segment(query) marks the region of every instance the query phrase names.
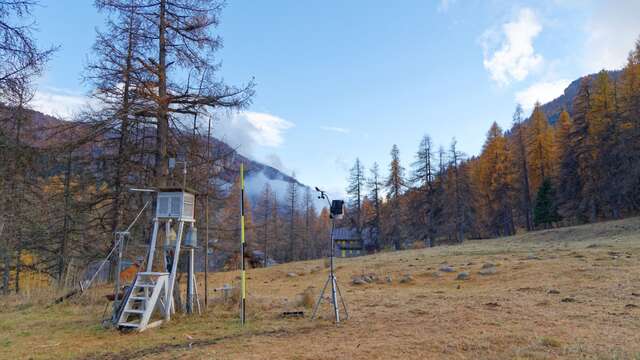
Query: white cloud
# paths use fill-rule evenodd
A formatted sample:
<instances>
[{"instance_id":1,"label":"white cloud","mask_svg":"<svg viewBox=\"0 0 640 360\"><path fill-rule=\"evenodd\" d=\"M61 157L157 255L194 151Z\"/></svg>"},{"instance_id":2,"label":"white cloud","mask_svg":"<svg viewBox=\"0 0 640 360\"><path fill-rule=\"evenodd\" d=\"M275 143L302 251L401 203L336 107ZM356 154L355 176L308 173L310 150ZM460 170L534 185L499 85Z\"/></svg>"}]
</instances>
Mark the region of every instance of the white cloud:
<instances>
[{"instance_id":1,"label":"white cloud","mask_svg":"<svg viewBox=\"0 0 640 360\"><path fill-rule=\"evenodd\" d=\"M536 83L523 90L516 93L516 101L521 104L525 110L532 110L536 102L545 103L554 99L563 94L564 91L571 82L570 80L564 79L554 81Z\"/></svg>"},{"instance_id":2,"label":"white cloud","mask_svg":"<svg viewBox=\"0 0 640 360\"><path fill-rule=\"evenodd\" d=\"M602 69L620 69L626 62L628 53L634 46L634 42L640 34L640 0L620 0L613 2L602 2L596 8L586 26L587 38L585 45L583 58L586 72L596 72Z\"/></svg>"},{"instance_id":3,"label":"white cloud","mask_svg":"<svg viewBox=\"0 0 640 360\"><path fill-rule=\"evenodd\" d=\"M77 112L89 103L89 99L86 96L66 90L54 88L45 88L36 91L30 104L33 109L49 115L65 119L69 119Z\"/></svg>"},{"instance_id":4,"label":"white cloud","mask_svg":"<svg viewBox=\"0 0 640 360\"><path fill-rule=\"evenodd\" d=\"M454 5L456 2L456 0L440 0L437 10L442 13L446 12L449 10L450 6Z\"/></svg>"},{"instance_id":5,"label":"white cloud","mask_svg":"<svg viewBox=\"0 0 640 360\"><path fill-rule=\"evenodd\" d=\"M327 131L333 132L344 133L350 133L350 129L340 127L328 126L320 126L320 129Z\"/></svg>"},{"instance_id":6,"label":"white cloud","mask_svg":"<svg viewBox=\"0 0 640 360\"><path fill-rule=\"evenodd\" d=\"M252 154L255 146L274 147L279 147L284 141L284 132L295 125L291 122L271 114L246 111L233 114L222 119L216 132L216 136L235 148L243 154L248 156Z\"/></svg>"},{"instance_id":7,"label":"white cloud","mask_svg":"<svg viewBox=\"0 0 640 360\"><path fill-rule=\"evenodd\" d=\"M533 45L534 38L543 30L533 10L524 7L518 13L517 18L502 25L502 31L498 32L491 30L485 32L481 39L484 52L483 66L489 71L492 79L501 85L508 85L512 80L520 81L526 78L528 74L543 62L542 55L536 54ZM499 42L499 49L494 45Z\"/></svg>"}]
</instances>

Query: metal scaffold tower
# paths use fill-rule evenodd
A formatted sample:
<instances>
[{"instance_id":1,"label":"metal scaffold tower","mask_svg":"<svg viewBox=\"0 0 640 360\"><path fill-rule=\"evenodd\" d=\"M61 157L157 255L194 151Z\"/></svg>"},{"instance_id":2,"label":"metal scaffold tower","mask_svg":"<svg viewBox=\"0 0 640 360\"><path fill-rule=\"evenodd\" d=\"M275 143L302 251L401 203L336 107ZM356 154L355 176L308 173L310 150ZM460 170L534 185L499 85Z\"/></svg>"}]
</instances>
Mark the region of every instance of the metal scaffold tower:
<instances>
[{"instance_id":1,"label":"metal scaffold tower","mask_svg":"<svg viewBox=\"0 0 640 360\"><path fill-rule=\"evenodd\" d=\"M197 230L195 226L195 193L184 188L164 188L156 191L156 206L150 243L147 255L145 271L137 274L133 282L126 292L121 304L114 313L115 325L122 329L126 328L140 331L159 325L164 321L169 321L175 310L174 287L179 269L178 265L181 252L184 247L188 252L188 277L186 310L191 314L194 310L194 295L197 295L194 268L194 250L197 240ZM154 264L158 235L162 228L164 232L164 243L162 247L162 265ZM158 320L152 322L153 316L157 312L160 316ZM154 271L154 266L160 267L163 271Z\"/></svg>"}]
</instances>

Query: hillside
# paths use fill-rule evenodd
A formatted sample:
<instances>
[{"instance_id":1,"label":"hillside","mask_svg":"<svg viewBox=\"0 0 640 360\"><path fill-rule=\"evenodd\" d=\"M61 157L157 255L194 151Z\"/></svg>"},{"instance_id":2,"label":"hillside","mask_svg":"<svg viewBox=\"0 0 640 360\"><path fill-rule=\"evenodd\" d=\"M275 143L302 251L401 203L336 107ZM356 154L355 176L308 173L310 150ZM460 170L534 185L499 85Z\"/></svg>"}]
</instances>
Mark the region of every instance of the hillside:
<instances>
[{"instance_id":1,"label":"hillside","mask_svg":"<svg viewBox=\"0 0 640 360\"><path fill-rule=\"evenodd\" d=\"M288 184L295 182L302 191L309 187L278 169L242 155L235 149L217 138L212 137L212 158L226 157L228 167L219 174L223 187L231 185L235 179L241 162L245 164L247 187L248 194L255 203L265 184L269 183L272 188L281 195L279 200L284 202L284 196ZM43 148L49 146L54 146L61 143L67 139L67 135L62 131L69 123L35 110L27 110L26 115L31 121L26 122L22 132L24 142L31 146ZM102 140L110 134L106 134L95 140L91 147L90 153L93 155L105 152L100 149ZM80 123L75 131L84 132L89 132L89 125ZM9 109L0 105L0 119L8 115ZM8 125L0 120L0 132L2 126ZM322 207L325 203L319 203Z\"/></svg>"},{"instance_id":2,"label":"hillside","mask_svg":"<svg viewBox=\"0 0 640 360\"><path fill-rule=\"evenodd\" d=\"M562 95L551 101L542 105L542 109L549 120L550 124L555 124L561 112L565 109L572 115L572 104L578 92L580 82L587 77L595 78L595 74L591 74L579 78L571 82L569 86L564 91ZM616 81L621 76L622 71L618 70L613 71L607 71L612 81Z\"/></svg>"},{"instance_id":3,"label":"hillside","mask_svg":"<svg viewBox=\"0 0 640 360\"><path fill-rule=\"evenodd\" d=\"M640 243L640 217L625 220L535 232L501 239L467 242L462 245L396 252L349 259L338 259L338 279L348 304L351 318L336 328L328 319L328 308L323 308L324 320L312 322L307 319L282 319L279 314L287 310L304 310L307 318L311 310L304 305L315 298L327 275L322 261L298 262L249 271L249 325L244 329L238 328L236 305L221 303L219 292L210 292L217 300L203 316L190 318L180 315L167 324L140 334L123 334L99 326L106 304L101 296L109 289L100 289L72 302L47 308L37 301L35 291L21 298L3 299L0 308L0 358L185 359L213 358L220 359L307 359L330 358L366 359L552 359L561 357L570 359L637 358L640 354L640 262ZM237 272L210 274L210 290L235 281ZM372 283L354 285L350 279L365 275L373 277ZM455 280L461 271L469 272L469 280ZM447 264L454 272L440 271Z\"/></svg>"}]
</instances>

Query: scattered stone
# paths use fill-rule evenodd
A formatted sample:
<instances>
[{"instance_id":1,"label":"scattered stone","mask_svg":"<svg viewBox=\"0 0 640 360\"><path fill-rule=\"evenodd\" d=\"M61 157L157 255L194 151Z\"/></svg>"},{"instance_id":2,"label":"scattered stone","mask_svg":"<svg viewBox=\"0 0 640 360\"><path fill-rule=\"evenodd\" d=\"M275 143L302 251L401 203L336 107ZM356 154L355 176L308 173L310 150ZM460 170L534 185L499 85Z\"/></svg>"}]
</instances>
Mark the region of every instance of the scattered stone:
<instances>
[{"instance_id":1,"label":"scattered stone","mask_svg":"<svg viewBox=\"0 0 640 360\"><path fill-rule=\"evenodd\" d=\"M549 294L560 294L560 291L556 289L550 289L546 292Z\"/></svg>"},{"instance_id":2,"label":"scattered stone","mask_svg":"<svg viewBox=\"0 0 640 360\"><path fill-rule=\"evenodd\" d=\"M293 272L290 272L286 275L289 277L296 277L300 276L298 274Z\"/></svg>"},{"instance_id":3,"label":"scattered stone","mask_svg":"<svg viewBox=\"0 0 640 360\"><path fill-rule=\"evenodd\" d=\"M527 257L527 260L541 260L541 258L533 254L529 254Z\"/></svg>"},{"instance_id":4,"label":"scattered stone","mask_svg":"<svg viewBox=\"0 0 640 360\"><path fill-rule=\"evenodd\" d=\"M568 303L572 303L576 301L575 298L571 297L566 297L561 300L561 302Z\"/></svg>"},{"instance_id":5,"label":"scattered stone","mask_svg":"<svg viewBox=\"0 0 640 360\"><path fill-rule=\"evenodd\" d=\"M363 285L368 283L361 277L357 276L356 276L352 278L352 284L355 285Z\"/></svg>"},{"instance_id":6,"label":"scattered stone","mask_svg":"<svg viewBox=\"0 0 640 360\"><path fill-rule=\"evenodd\" d=\"M406 274L401 277L400 276L399 282L402 283L412 283L414 280L412 276L408 274Z\"/></svg>"},{"instance_id":7,"label":"scattered stone","mask_svg":"<svg viewBox=\"0 0 640 360\"><path fill-rule=\"evenodd\" d=\"M627 304L626 303L625 308L638 308L638 305L632 304Z\"/></svg>"},{"instance_id":8,"label":"scattered stone","mask_svg":"<svg viewBox=\"0 0 640 360\"><path fill-rule=\"evenodd\" d=\"M445 266L440 267L439 271L448 273L455 272L455 269L452 267L448 265L443 265Z\"/></svg>"},{"instance_id":9,"label":"scattered stone","mask_svg":"<svg viewBox=\"0 0 640 360\"><path fill-rule=\"evenodd\" d=\"M457 274L456 280L469 280L470 278L470 274L468 272L464 271Z\"/></svg>"},{"instance_id":10,"label":"scattered stone","mask_svg":"<svg viewBox=\"0 0 640 360\"><path fill-rule=\"evenodd\" d=\"M490 262L486 263L485 262L482 266L482 269L484 269L496 267L496 265Z\"/></svg>"},{"instance_id":11,"label":"scattered stone","mask_svg":"<svg viewBox=\"0 0 640 360\"><path fill-rule=\"evenodd\" d=\"M632 292L631 295L633 296L640 297L640 293L634 292Z\"/></svg>"},{"instance_id":12,"label":"scattered stone","mask_svg":"<svg viewBox=\"0 0 640 360\"><path fill-rule=\"evenodd\" d=\"M389 285L390 284L393 282L393 278L390 274L386 276L386 281Z\"/></svg>"},{"instance_id":13,"label":"scattered stone","mask_svg":"<svg viewBox=\"0 0 640 360\"><path fill-rule=\"evenodd\" d=\"M488 302L490 303L486 303L485 306L491 307L493 308L502 306L499 303L495 302Z\"/></svg>"},{"instance_id":14,"label":"scattered stone","mask_svg":"<svg viewBox=\"0 0 640 360\"><path fill-rule=\"evenodd\" d=\"M586 247L587 248L597 248L600 246L597 244L591 244Z\"/></svg>"},{"instance_id":15,"label":"scattered stone","mask_svg":"<svg viewBox=\"0 0 640 360\"><path fill-rule=\"evenodd\" d=\"M440 272L434 271L431 272L427 274L427 275L434 278L438 278L442 276Z\"/></svg>"},{"instance_id":16,"label":"scattered stone","mask_svg":"<svg viewBox=\"0 0 640 360\"><path fill-rule=\"evenodd\" d=\"M362 280L366 282L367 283L372 283L374 281L372 277L368 275L364 275L363 277L362 275Z\"/></svg>"},{"instance_id":17,"label":"scattered stone","mask_svg":"<svg viewBox=\"0 0 640 360\"><path fill-rule=\"evenodd\" d=\"M493 275L497 273L497 269L494 267L490 267L486 268L482 267L484 268L479 271L479 274L485 276L489 275Z\"/></svg>"}]
</instances>

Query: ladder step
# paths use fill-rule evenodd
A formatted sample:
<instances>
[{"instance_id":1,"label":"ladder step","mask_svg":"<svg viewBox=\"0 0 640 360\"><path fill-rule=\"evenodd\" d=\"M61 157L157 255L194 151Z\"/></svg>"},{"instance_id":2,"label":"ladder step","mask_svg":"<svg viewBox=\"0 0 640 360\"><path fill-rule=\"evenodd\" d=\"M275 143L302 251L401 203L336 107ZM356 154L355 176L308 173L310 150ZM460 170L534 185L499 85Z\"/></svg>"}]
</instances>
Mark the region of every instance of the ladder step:
<instances>
[{"instance_id":1,"label":"ladder step","mask_svg":"<svg viewBox=\"0 0 640 360\"><path fill-rule=\"evenodd\" d=\"M140 314L144 314L145 312L145 310L129 309L124 310L125 313Z\"/></svg>"},{"instance_id":2,"label":"ladder step","mask_svg":"<svg viewBox=\"0 0 640 360\"><path fill-rule=\"evenodd\" d=\"M165 272L141 272L137 274L140 276L158 276L169 275L169 273Z\"/></svg>"},{"instance_id":3,"label":"ladder step","mask_svg":"<svg viewBox=\"0 0 640 360\"><path fill-rule=\"evenodd\" d=\"M138 328L140 324L138 323L125 322L123 323L119 323L118 326L123 327L125 327Z\"/></svg>"},{"instance_id":4,"label":"ladder step","mask_svg":"<svg viewBox=\"0 0 640 360\"><path fill-rule=\"evenodd\" d=\"M134 287L139 288L151 288L155 287L155 284L145 283L136 283L134 286Z\"/></svg>"},{"instance_id":5,"label":"ladder step","mask_svg":"<svg viewBox=\"0 0 640 360\"><path fill-rule=\"evenodd\" d=\"M144 301L148 299L148 298L145 297L133 296L128 297L133 300Z\"/></svg>"}]
</instances>

